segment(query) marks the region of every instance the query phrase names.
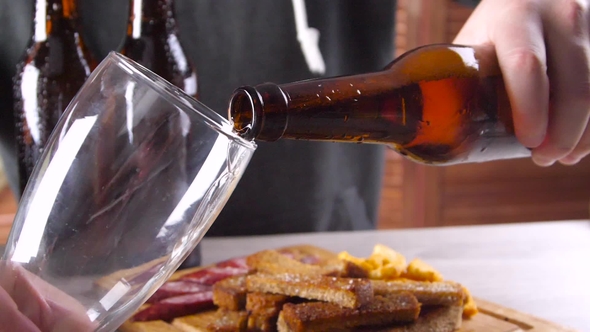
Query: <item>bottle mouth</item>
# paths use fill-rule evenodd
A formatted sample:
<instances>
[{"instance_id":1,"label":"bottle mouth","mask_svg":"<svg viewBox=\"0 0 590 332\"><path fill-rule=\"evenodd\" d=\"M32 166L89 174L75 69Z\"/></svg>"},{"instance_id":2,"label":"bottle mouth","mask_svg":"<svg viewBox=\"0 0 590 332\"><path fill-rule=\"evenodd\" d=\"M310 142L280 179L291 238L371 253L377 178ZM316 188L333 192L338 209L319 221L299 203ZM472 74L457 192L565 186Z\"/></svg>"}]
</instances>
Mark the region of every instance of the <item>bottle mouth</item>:
<instances>
[{"instance_id":1,"label":"bottle mouth","mask_svg":"<svg viewBox=\"0 0 590 332\"><path fill-rule=\"evenodd\" d=\"M259 98L257 95L256 90L248 87L242 87L235 90L231 98L228 111L229 120L232 122L234 131L242 138L248 140L254 140L256 136L255 129L257 125L257 109L260 105Z\"/></svg>"}]
</instances>

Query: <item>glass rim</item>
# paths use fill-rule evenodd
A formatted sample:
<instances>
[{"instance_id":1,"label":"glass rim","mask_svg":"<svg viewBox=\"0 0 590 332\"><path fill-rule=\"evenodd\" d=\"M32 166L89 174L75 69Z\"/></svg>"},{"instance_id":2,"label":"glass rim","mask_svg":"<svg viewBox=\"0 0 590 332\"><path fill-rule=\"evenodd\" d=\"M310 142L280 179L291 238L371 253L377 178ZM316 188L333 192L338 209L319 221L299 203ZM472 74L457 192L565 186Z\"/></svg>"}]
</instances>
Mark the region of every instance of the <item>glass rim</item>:
<instances>
[{"instance_id":1,"label":"glass rim","mask_svg":"<svg viewBox=\"0 0 590 332\"><path fill-rule=\"evenodd\" d=\"M231 122L220 115L201 102L189 95L181 89L164 79L149 69L124 55L115 51L110 51L106 58L112 58L119 67L125 66L125 69L130 69L133 73L139 75L159 93L173 99L175 105L182 108L183 110L193 112L199 116L215 130L227 136L234 141L247 148L254 150L258 147L254 141L249 141L238 135L233 129Z\"/></svg>"}]
</instances>

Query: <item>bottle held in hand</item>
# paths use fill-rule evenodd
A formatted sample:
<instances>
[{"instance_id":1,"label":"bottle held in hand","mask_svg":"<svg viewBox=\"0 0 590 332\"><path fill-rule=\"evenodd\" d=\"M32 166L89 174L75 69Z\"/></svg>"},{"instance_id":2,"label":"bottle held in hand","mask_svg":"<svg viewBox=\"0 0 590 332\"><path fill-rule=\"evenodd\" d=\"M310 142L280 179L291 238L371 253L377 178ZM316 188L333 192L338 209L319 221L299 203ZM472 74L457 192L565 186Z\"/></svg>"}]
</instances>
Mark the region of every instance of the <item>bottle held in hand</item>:
<instances>
[{"instance_id":1,"label":"bottle held in hand","mask_svg":"<svg viewBox=\"0 0 590 332\"><path fill-rule=\"evenodd\" d=\"M431 165L448 165L470 162L481 162L530 156L530 151L519 143L514 133L511 110L495 55L491 49L439 44L421 47L406 53L378 72L328 78L321 78L279 85L268 83L236 89L229 104L229 117L234 123L234 127L244 138L265 141L273 141L283 138L292 139L385 144L414 161Z\"/></svg>"}]
</instances>

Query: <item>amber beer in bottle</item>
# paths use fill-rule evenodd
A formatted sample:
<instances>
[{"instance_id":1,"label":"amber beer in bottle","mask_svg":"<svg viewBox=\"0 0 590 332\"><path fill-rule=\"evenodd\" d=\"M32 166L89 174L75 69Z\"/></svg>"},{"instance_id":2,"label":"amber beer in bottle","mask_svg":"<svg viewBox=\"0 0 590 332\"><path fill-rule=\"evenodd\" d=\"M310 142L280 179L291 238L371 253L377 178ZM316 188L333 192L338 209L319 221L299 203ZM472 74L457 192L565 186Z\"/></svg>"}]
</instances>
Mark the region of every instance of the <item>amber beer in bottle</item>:
<instances>
[{"instance_id":1,"label":"amber beer in bottle","mask_svg":"<svg viewBox=\"0 0 590 332\"><path fill-rule=\"evenodd\" d=\"M196 71L194 65L186 54L180 40L175 15L174 0L129 0L129 16L126 36L119 52L149 69L181 89L186 93L196 98L198 97L198 84Z\"/></svg>"},{"instance_id":2,"label":"amber beer in bottle","mask_svg":"<svg viewBox=\"0 0 590 332\"><path fill-rule=\"evenodd\" d=\"M229 116L234 123L234 127L244 138L265 141L274 141L282 138L295 139L386 144L416 162L433 165L449 165L468 162L481 162L530 156L530 151L520 144L515 136L510 107L495 54L490 48L440 44L420 47L401 56L381 71L356 75L314 79L279 85L268 83L237 88L230 101Z\"/></svg>"},{"instance_id":3,"label":"amber beer in bottle","mask_svg":"<svg viewBox=\"0 0 590 332\"><path fill-rule=\"evenodd\" d=\"M19 174L19 196L21 195L35 165L40 156L51 133L64 110L97 64L84 45L78 28L76 0L36 0L34 5L33 24L33 34L24 54L18 64L14 79L15 117L17 150Z\"/></svg>"}]
</instances>

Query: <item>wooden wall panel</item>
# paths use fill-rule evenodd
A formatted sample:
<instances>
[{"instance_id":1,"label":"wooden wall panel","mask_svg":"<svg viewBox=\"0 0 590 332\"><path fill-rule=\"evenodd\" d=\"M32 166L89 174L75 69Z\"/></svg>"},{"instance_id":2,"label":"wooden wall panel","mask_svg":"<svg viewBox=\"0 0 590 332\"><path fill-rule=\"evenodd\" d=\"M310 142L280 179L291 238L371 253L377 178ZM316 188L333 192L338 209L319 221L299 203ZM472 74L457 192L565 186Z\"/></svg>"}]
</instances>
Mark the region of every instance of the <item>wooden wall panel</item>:
<instances>
[{"instance_id":1,"label":"wooden wall panel","mask_svg":"<svg viewBox=\"0 0 590 332\"><path fill-rule=\"evenodd\" d=\"M446 25L444 28L446 41L449 42L453 40L469 17L473 11L473 8L462 5L450 0L446 0L448 8L447 13Z\"/></svg>"},{"instance_id":2,"label":"wooden wall panel","mask_svg":"<svg viewBox=\"0 0 590 332\"><path fill-rule=\"evenodd\" d=\"M590 217L589 207L590 201L590 159L586 159L576 166L565 166L557 164L551 167L543 168L537 166L528 159L501 161L475 165L462 165L444 168L441 185L442 214L439 225L482 224L570 219L586 219Z\"/></svg>"}]
</instances>

